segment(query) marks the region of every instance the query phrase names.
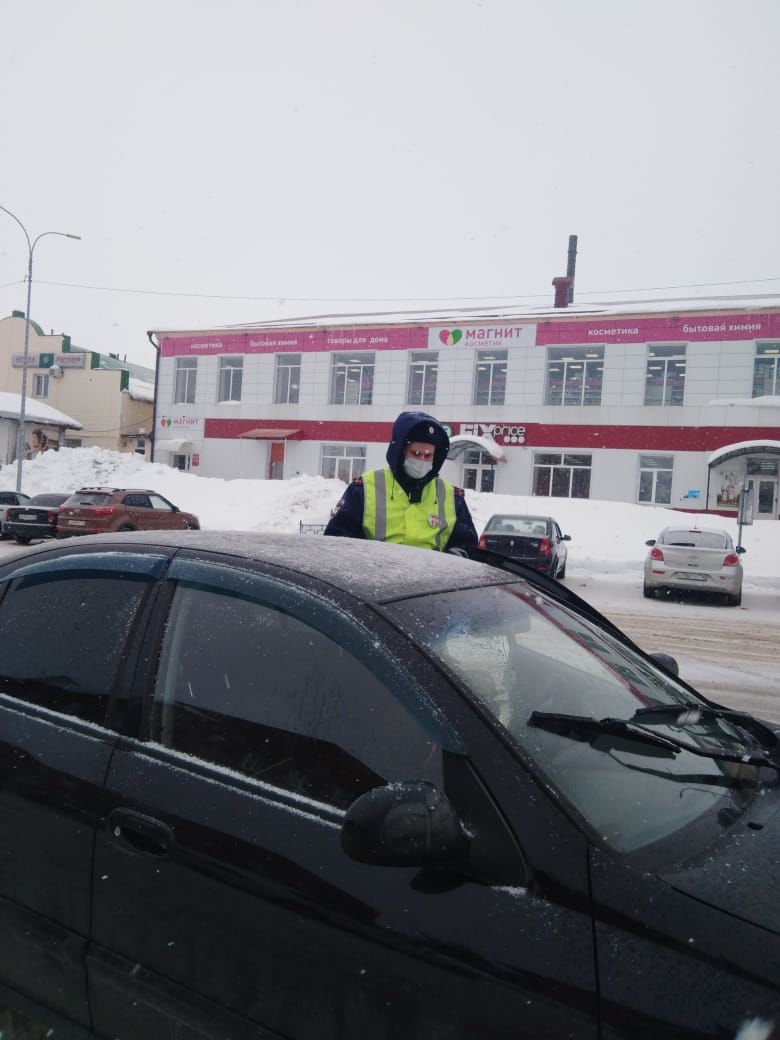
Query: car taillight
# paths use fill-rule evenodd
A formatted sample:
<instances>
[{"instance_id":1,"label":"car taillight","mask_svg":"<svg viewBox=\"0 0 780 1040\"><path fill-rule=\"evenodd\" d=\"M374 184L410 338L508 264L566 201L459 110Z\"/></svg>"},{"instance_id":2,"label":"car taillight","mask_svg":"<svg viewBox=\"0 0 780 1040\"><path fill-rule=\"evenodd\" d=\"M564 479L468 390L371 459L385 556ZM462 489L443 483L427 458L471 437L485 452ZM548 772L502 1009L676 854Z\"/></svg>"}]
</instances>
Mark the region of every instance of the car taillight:
<instances>
[{"instance_id":1,"label":"car taillight","mask_svg":"<svg viewBox=\"0 0 780 1040\"><path fill-rule=\"evenodd\" d=\"M58 512L56 511L51 511L47 513L47 522L50 524L55 524L57 520Z\"/></svg>"},{"instance_id":2,"label":"car taillight","mask_svg":"<svg viewBox=\"0 0 780 1040\"><path fill-rule=\"evenodd\" d=\"M551 544L548 538L545 537L540 539L539 544L539 555L547 557L551 556Z\"/></svg>"},{"instance_id":3,"label":"car taillight","mask_svg":"<svg viewBox=\"0 0 780 1040\"><path fill-rule=\"evenodd\" d=\"M663 561L664 559L662 551L657 547L652 547L650 554L651 559Z\"/></svg>"},{"instance_id":4,"label":"car taillight","mask_svg":"<svg viewBox=\"0 0 780 1040\"><path fill-rule=\"evenodd\" d=\"M723 566L725 567L738 565L739 561L739 556L733 553L725 556L723 562Z\"/></svg>"},{"instance_id":5,"label":"car taillight","mask_svg":"<svg viewBox=\"0 0 780 1040\"><path fill-rule=\"evenodd\" d=\"M479 536L478 543L478 548L482 549L486 549L485 537L484 534Z\"/></svg>"},{"instance_id":6,"label":"car taillight","mask_svg":"<svg viewBox=\"0 0 780 1040\"><path fill-rule=\"evenodd\" d=\"M109 516L115 513L118 508L114 506L106 506L102 507L91 507L84 512L91 516Z\"/></svg>"}]
</instances>

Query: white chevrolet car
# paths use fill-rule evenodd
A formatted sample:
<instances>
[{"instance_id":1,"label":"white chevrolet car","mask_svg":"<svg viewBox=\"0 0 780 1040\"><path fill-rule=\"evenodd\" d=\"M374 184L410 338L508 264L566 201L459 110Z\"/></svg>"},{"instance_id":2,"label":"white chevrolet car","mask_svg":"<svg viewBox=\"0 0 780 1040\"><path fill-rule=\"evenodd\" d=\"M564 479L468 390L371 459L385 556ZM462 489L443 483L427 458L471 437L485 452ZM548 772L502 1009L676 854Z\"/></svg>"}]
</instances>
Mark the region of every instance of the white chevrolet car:
<instances>
[{"instance_id":1,"label":"white chevrolet car","mask_svg":"<svg viewBox=\"0 0 780 1040\"><path fill-rule=\"evenodd\" d=\"M725 596L729 605L738 606L741 602L743 574L740 556L745 550L740 546L735 546L727 531L720 529L702 529L677 526L664 528L656 539L650 539L646 543L650 548L644 567L644 596L652 599L658 590L684 589L715 593Z\"/></svg>"}]
</instances>

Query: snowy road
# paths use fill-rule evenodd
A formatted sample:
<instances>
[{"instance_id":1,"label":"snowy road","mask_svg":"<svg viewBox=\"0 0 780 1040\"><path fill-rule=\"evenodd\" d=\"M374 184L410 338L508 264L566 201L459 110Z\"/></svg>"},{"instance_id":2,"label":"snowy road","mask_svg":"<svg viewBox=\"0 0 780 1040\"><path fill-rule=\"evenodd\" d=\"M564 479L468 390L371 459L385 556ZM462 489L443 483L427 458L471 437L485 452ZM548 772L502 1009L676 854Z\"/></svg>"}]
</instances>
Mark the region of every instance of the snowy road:
<instances>
[{"instance_id":1,"label":"snowy road","mask_svg":"<svg viewBox=\"0 0 780 1040\"><path fill-rule=\"evenodd\" d=\"M745 710L764 718L780 722L780 592L772 587L752 587L746 583L741 608L731 608L717 601L645 600L642 595L640 577L633 584L573 571L564 584L598 608L646 651L666 651L677 658L681 676L704 694L730 707Z\"/></svg>"}]
</instances>

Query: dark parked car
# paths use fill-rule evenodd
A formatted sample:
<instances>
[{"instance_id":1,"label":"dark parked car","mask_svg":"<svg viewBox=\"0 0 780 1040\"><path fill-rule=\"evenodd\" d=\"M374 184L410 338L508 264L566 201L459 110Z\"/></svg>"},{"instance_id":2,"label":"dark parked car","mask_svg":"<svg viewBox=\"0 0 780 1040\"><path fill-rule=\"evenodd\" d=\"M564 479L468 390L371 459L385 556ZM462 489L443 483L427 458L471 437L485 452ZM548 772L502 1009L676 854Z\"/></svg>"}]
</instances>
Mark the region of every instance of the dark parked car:
<instances>
[{"instance_id":1,"label":"dark parked car","mask_svg":"<svg viewBox=\"0 0 780 1040\"><path fill-rule=\"evenodd\" d=\"M57 536L61 537L122 531L200 529L199 519L194 515L181 510L160 494L146 489L121 489L106 487L86 487L78 490L64 503L58 519Z\"/></svg>"},{"instance_id":2,"label":"dark parked car","mask_svg":"<svg viewBox=\"0 0 780 1040\"><path fill-rule=\"evenodd\" d=\"M34 539L55 538L57 521L60 506L69 498L71 494L48 493L33 496L22 506L12 506L7 509L2 529L4 534L14 538L18 544L27 544Z\"/></svg>"},{"instance_id":3,"label":"dark parked car","mask_svg":"<svg viewBox=\"0 0 780 1040\"><path fill-rule=\"evenodd\" d=\"M534 568L542 573L561 579L566 576L567 544L572 538L562 533L558 524L552 517L546 516L496 514L489 519L479 540L480 547L500 553Z\"/></svg>"},{"instance_id":4,"label":"dark parked car","mask_svg":"<svg viewBox=\"0 0 780 1040\"><path fill-rule=\"evenodd\" d=\"M6 514L9 507L24 504L29 501L30 496L20 492L10 491L2 491L0 494L0 537L4 538L11 537L2 530L2 524L6 517Z\"/></svg>"},{"instance_id":5,"label":"dark parked car","mask_svg":"<svg viewBox=\"0 0 780 1040\"><path fill-rule=\"evenodd\" d=\"M66 1037L75 1026L104 1038L364 1039L698 1040L733 1036L747 1017L780 1018L780 796L778 736L762 723L704 700L560 584L480 550L479 561L368 541L214 532L111 534L38 546L0 567L0 983L3 1002Z\"/></svg>"}]
</instances>

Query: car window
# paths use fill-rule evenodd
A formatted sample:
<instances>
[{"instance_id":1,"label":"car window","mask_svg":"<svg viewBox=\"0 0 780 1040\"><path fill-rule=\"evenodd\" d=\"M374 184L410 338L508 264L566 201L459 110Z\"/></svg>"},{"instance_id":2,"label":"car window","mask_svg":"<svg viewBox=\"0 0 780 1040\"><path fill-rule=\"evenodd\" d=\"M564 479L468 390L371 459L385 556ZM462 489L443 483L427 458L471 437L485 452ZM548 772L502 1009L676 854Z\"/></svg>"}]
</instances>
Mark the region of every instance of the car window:
<instances>
[{"instance_id":1,"label":"car window","mask_svg":"<svg viewBox=\"0 0 780 1040\"><path fill-rule=\"evenodd\" d=\"M154 695L152 740L336 807L347 807L360 793L391 780L427 779L441 784L440 745L370 666L370 651L361 659L337 640L287 610L223 589L178 584L165 633ZM327 610L321 610L321 625L330 627ZM383 656L374 646L372 666Z\"/></svg>"},{"instance_id":2,"label":"car window","mask_svg":"<svg viewBox=\"0 0 780 1040\"><path fill-rule=\"evenodd\" d=\"M136 508L151 508L151 502L148 495L140 493L132 493L124 496L123 503L126 506Z\"/></svg>"},{"instance_id":3,"label":"car window","mask_svg":"<svg viewBox=\"0 0 780 1040\"><path fill-rule=\"evenodd\" d=\"M723 549L727 548L728 537L721 532L709 531L670 530L664 533L663 544L672 546Z\"/></svg>"},{"instance_id":4,"label":"car window","mask_svg":"<svg viewBox=\"0 0 780 1040\"><path fill-rule=\"evenodd\" d=\"M43 572L37 570L9 582L0 605L0 691L23 700L92 722L104 723L109 698L113 690L123 649L147 590L148 582L144 577L113 572L103 574Z\"/></svg>"},{"instance_id":5,"label":"car window","mask_svg":"<svg viewBox=\"0 0 780 1040\"><path fill-rule=\"evenodd\" d=\"M684 751L655 757L631 741L571 739L535 726L530 718L534 711L582 717L632 719L638 709L651 705L696 705L693 695L658 668L598 626L582 618L541 593L518 584L446 593L393 604L388 608L410 634L428 648L506 728L545 777L578 809L598 837L623 852L650 844L691 823L710 819L722 806L739 814L757 792L756 769L746 766L740 786L732 784L733 766ZM704 748L717 746L744 752L744 737L728 725L705 718L685 728L686 739ZM654 726L657 733L674 732L674 721Z\"/></svg>"},{"instance_id":6,"label":"car window","mask_svg":"<svg viewBox=\"0 0 780 1040\"><path fill-rule=\"evenodd\" d=\"M111 495L104 493L82 492L77 492L68 499L63 505L70 507L81 506L99 506L106 505L110 500Z\"/></svg>"},{"instance_id":7,"label":"car window","mask_svg":"<svg viewBox=\"0 0 780 1040\"><path fill-rule=\"evenodd\" d=\"M151 506L156 509L168 511L172 511L172 505L167 500L160 496L152 493L149 497Z\"/></svg>"}]
</instances>

